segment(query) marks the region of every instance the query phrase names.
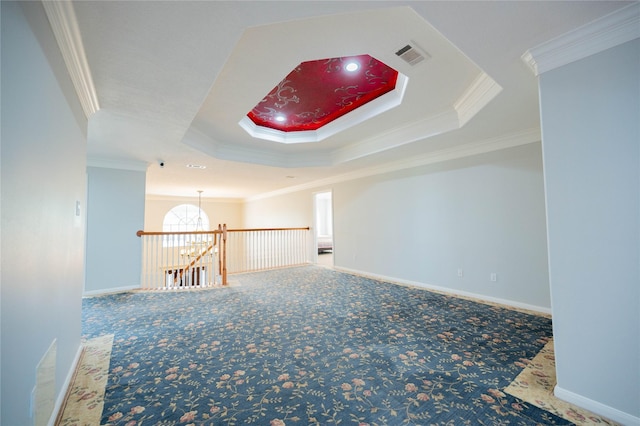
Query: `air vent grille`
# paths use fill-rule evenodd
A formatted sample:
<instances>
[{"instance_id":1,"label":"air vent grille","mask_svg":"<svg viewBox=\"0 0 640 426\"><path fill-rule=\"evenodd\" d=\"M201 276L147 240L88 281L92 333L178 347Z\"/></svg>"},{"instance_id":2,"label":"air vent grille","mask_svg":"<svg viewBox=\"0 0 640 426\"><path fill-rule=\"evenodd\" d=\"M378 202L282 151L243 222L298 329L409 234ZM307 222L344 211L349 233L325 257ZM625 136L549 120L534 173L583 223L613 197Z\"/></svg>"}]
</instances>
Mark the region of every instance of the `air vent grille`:
<instances>
[{"instance_id":1,"label":"air vent grille","mask_svg":"<svg viewBox=\"0 0 640 426\"><path fill-rule=\"evenodd\" d=\"M396 55L403 59L404 61L413 66L423 61L428 55L420 51L414 46L408 44L396 52Z\"/></svg>"}]
</instances>

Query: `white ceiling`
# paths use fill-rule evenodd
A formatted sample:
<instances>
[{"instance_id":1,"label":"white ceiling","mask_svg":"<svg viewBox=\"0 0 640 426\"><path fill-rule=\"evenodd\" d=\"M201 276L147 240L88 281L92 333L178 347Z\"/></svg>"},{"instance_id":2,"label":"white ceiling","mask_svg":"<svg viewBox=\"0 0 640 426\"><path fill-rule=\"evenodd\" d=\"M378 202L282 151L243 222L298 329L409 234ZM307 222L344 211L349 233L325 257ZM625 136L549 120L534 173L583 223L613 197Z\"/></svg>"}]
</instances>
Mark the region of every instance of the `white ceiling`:
<instances>
[{"instance_id":1,"label":"white ceiling","mask_svg":"<svg viewBox=\"0 0 640 426\"><path fill-rule=\"evenodd\" d=\"M196 196L199 189L206 198L248 198L314 183L327 185L339 179L454 156L539 140L537 78L520 57L528 50L630 3L601 1L469 1L390 1L74 1L74 11L100 110L89 116L88 143L89 164L135 167L147 166L147 195ZM301 61L368 53L408 76L409 80L402 105L317 143L288 145L252 138L237 124L241 118ZM393 52L413 41L432 57L413 67L402 62ZM204 170L186 168L187 163L207 166Z\"/></svg>"}]
</instances>

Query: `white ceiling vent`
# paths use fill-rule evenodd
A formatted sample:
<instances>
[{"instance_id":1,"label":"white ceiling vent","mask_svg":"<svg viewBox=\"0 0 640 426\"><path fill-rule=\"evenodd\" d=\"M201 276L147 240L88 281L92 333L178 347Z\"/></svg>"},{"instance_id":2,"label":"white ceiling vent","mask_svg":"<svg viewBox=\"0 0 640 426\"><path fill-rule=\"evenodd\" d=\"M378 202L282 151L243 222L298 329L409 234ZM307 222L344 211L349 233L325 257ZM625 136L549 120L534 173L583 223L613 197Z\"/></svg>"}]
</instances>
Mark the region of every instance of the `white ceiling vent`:
<instances>
[{"instance_id":1,"label":"white ceiling vent","mask_svg":"<svg viewBox=\"0 0 640 426\"><path fill-rule=\"evenodd\" d=\"M397 51L396 50L396 55L401 58L409 64L413 66L421 62L429 57L427 53L422 51L416 47L415 43L411 43L413 44L408 44Z\"/></svg>"}]
</instances>

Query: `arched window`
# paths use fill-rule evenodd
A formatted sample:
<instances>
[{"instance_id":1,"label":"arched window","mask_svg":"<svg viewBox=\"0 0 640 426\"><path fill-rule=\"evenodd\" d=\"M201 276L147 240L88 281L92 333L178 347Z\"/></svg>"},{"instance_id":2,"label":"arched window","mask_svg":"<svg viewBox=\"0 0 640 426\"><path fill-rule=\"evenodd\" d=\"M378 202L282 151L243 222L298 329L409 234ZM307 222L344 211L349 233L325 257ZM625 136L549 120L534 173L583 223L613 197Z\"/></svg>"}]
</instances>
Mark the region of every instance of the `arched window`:
<instances>
[{"instance_id":1,"label":"arched window","mask_svg":"<svg viewBox=\"0 0 640 426\"><path fill-rule=\"evenodd\" d=\"M171 209L165 216L163 222L163 232L174 232L205 231L209 231L209 219L205 212L200 209L196 206L191 204L182 204ZM170 242L166 237L164 241L164 246L185 246L185 240L184 235L177 238L172 238Z\"/></svg>"}]
</instances>

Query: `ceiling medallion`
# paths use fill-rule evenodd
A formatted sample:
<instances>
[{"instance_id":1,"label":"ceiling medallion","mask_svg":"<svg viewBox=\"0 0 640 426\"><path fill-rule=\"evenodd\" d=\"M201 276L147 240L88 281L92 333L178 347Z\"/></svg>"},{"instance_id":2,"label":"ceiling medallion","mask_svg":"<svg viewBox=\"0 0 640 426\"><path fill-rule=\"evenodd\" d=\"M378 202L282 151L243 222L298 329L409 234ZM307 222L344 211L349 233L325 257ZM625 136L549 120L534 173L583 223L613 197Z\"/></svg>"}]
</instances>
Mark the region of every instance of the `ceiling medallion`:
<instances>
[{"instance_id":1,"label":"ceiling medallion","mask_svg":"<svg viewBox=\"0 0 640 426\"><path fill-rule=\"evenodd\" d=\"M268 93L239 123L248 133L255 137L285 143L316 142L383 112L400 104L407 80L406 76L367 54L355 56L331 58L302 62Z\"/></svg>"}]
</instances>

